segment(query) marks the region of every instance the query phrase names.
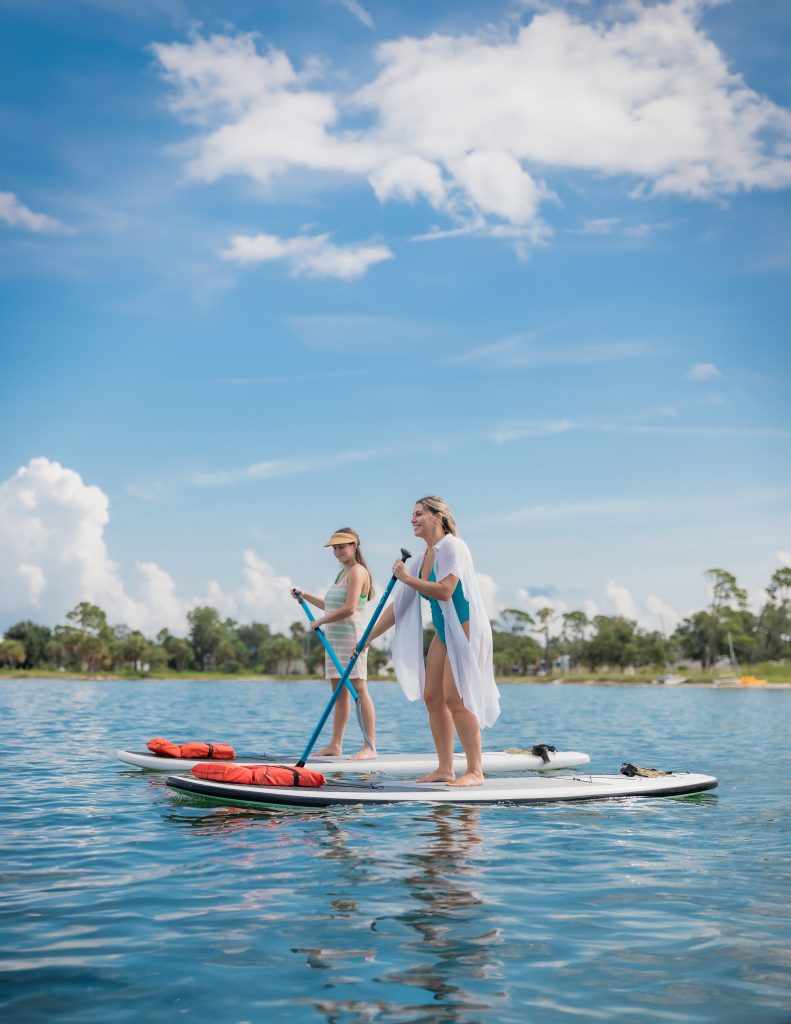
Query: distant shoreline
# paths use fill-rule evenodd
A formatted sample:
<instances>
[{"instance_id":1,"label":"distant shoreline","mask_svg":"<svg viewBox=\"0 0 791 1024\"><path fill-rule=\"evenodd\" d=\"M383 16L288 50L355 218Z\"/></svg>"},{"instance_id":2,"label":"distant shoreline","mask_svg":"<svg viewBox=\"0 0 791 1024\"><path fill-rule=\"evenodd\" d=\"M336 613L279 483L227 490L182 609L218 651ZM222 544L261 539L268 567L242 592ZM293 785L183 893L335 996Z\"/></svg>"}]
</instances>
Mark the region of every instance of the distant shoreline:
<instances>
[{"instance_id":1,"label":"distant shoreline","mask_svg":"<svg viewBox=\"0 0 791 1024\"><path fill-rule=\"evenodd\" d=\"M309 678L271 674L263 675L231 675L219 673L207 673L199 675L192 673L171 673L166 675L108 674L101 673L93 674L71 672L29 672L22 670L0 670L0 682L23 680L66 679L74 681L105 682L133 682L137 683L154 682L271 682L299 684L309 682L325 682L324 678L319 676ZM646 677L629 677L595 678L587 677L565 678L545 678L510 676L497 678L497 686L516 685L564 686L571 685L622 687L648 686L658 689L672 690L693 688L737 690L791 689L791 665L787 679L770 679L761 684L746 684L721 682L714 679L691 679L679 684L663 684ZM393 676L370 676L368 682L381 683L395 683Z\"/></svg>"}]
</instances>

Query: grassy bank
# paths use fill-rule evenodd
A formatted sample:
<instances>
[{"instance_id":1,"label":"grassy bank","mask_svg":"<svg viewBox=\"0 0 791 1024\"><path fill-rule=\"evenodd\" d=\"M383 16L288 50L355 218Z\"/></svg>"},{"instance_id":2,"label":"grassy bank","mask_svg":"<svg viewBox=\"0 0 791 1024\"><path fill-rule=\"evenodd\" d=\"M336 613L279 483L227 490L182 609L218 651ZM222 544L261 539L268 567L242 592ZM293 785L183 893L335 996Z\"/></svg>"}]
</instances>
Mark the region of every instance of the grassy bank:
<instances>
[{"instance_id":1,"label":"grassy bank","mask_svg":"<svg viewBox=\"0 0 791 1024\"><path fill-rule=\"evenodd\" d=\"M151 675L132 672L88 674L71 671L64 672L46 669L24 670L5 669L0 669L0 680L19 680L27 678L42 678L111 681L130 680L138 681L151 680L236 681L240 682L251 681L299 682L304 680L294 676L245 674L231 675L225 673L163 670ZM560 683L576 683L610 685L648 685L660 676L657 670L640 670L634 673L592 672L585 671L557 673L546 676L503 676L496 679L499 685L518 683L555 684ZM741 669L741 675L751 675L771 683L782 683L791 685L791 664L762 663ZM690 684L710 684L727 674L722 671L714 672L689 671L678 673ZM393 682L393 676L373 676L370 680L378 682ZM315 681L321 681L323 677L311 677Z\"/></svg>"}]
</instances>

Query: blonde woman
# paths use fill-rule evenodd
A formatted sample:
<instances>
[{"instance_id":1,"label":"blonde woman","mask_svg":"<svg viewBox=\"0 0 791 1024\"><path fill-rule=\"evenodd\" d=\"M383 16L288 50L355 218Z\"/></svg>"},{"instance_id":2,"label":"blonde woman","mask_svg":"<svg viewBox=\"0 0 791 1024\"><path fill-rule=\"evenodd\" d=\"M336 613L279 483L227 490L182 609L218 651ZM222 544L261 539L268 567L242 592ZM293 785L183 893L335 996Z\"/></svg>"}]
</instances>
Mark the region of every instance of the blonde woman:
<instances>
[{"instance_id":1,"label":"blonde woman","mask_svg":"<svg viewBox=\"0 0 791 1024\"><path fill-rule=\"evenodd\" d=\"M323 598L295 588L291 592L297 601L301 597L325 613L310 623L311 630L321 627L342 666L348 663L367 624L369 600L373 595L371 576L360 547L360 538L353 529L347 527L333 533L324 546L331 547L340 565L340 571ZM375 714L373 702L367 688L367 651L358 658L350 678L359 698L362 720L367 735L375 745ZM345 729L350 716L351 702L349 689L345 686L334 707L332 741L317 755L342 756ZM325 676L331 683L333 692L340 682L339 671L325 652ZM364 760L376 757L376 749L365 742L360 750L350 757L354 760Z\"/></svg>"},{"instance_id":2,"label":"blonde woman","mask_svg":"<svg viewBox=\"0 0 791 1024\"><path fill-rule=\"evenodd\" d=\"M470 551L457 532L455 520L446 502L435 495L418 499L410 517L414 535L424 541L427 547L407 563L395 562L393 572L403 585L370 634L371 641L395 625L392 658L399 683L409 699L424 698L438 758L437 768L417 781L442 782L460 786L477 786L483 783L481 760L481 727L493 725L499 715L499 696L493 674L492 631L477 581ZM436 634L423 661L421 599L428 600ZM467 761L466 772L456 780L453 760L454 732L459 736Z\"/></svg>"}]
</instances>

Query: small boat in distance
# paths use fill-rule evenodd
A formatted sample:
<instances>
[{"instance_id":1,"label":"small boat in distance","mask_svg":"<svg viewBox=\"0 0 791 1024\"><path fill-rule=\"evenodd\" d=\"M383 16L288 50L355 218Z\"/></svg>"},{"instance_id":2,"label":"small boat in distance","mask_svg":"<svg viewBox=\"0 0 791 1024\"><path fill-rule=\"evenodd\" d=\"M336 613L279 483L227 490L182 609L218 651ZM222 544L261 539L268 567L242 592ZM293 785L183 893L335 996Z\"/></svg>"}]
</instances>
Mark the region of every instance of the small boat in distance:
<instances>
[{"instance_id":1,"label":"small boat in distance","mask_svg":"<svg viewBox=\"0 0 791 1024\"><path fill-rule=\"evenodd\" d=\"M682 677L676 674L668 673L652 681L654 685L676 686L686 683L687 681L686 677Z\"/></svg>"}]
</instances>

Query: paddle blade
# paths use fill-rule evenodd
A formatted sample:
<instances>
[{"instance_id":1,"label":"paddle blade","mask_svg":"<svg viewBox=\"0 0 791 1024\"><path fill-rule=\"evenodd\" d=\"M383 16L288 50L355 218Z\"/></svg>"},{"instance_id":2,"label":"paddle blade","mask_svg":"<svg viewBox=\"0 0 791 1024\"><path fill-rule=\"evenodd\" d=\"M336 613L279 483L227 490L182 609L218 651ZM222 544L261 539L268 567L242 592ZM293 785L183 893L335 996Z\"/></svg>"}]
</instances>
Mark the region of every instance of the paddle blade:
<instances>
[{"instance_id":1,"label":"paddle blade","mask_svg":"<svg viewBox=\"0 0 791 1024\"><path fill-rule=\"evenodd\" d=\"M358 723L365 742L370 749L375 752L376 750L375 746L368 734L363 720L361 703L358 697L355 701L355 710Z\"/></svg>"}]
</instances>

